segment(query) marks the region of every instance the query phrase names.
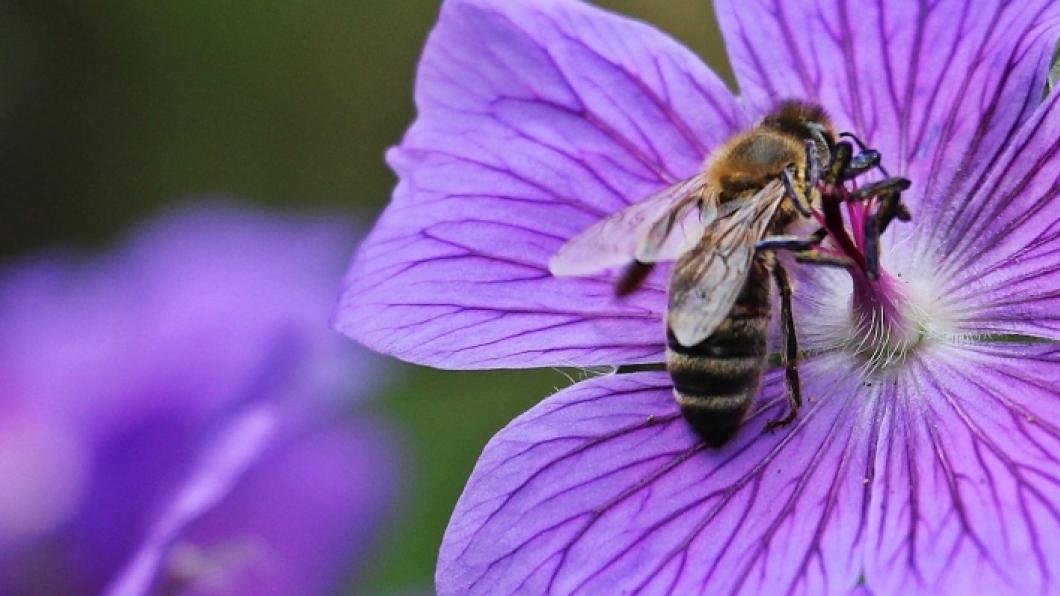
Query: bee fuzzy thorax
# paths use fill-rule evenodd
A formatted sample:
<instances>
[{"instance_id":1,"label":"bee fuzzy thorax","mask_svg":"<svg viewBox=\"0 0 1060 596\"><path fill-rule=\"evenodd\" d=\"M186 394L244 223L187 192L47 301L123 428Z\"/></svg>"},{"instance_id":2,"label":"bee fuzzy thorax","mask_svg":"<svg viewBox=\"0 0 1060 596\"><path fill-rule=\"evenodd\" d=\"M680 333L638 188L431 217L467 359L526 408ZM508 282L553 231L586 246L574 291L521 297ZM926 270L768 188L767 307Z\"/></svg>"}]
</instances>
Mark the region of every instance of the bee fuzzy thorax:
<instances>
[{"instance_id":1,"label":"bee fuzzy thorax","mask_svg":"<svg viewBox=\"0 0 1060 596\"><path fill-rule=\"evenodd\" d=\"M775 178L790 163L800 164L803 159L804 148L800 142L788 135L777 131L757 129L740 134L720 148L707 165L708 177L716 182L723 201L731 200L752 190L759 189Z\"/></svg>"}]
</instances>

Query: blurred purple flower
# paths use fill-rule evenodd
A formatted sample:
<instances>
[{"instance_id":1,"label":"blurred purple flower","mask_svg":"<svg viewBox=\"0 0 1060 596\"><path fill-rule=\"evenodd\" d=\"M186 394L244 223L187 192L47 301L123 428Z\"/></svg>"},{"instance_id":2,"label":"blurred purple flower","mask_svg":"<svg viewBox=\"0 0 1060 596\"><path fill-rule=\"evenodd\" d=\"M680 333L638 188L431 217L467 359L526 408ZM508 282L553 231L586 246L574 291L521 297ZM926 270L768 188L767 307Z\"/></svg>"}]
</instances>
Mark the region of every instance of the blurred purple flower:
<instances>
[{"instance_id":1,"label":"blurred purple flower","mask_svg":"<svg viewBox=\"0 0 1060 596\"><path fill-rule=\"evenodd\" d=\"M377 376L369 359L327 328L327 314L354 238L352 230L324 219L278 217L231 206L205 205L169 214L141 229L108 257L89 261L66 255L48 255L12 264L0 271L0 507L0 594L141 594L146 592L312 594L337 586L364 556L395 489L394 458L387 433L366 416L353 413L358 400L369 396Z\"/></svg>"},{"instance_id":2,"label":"blurred purple flower","mask_svg":"<svg viewBox=\"0 0 1060 596\"><path fill-rule=\"evenodd\" d=\"M872 313L852 312L851 279L841 271L802 269L795 317L807 357L801 367L807 404L794 424L769 435L761 428L785 406L782 377L767 373L761 396L736 438L719 451L701 445L678 412L665 372L610 374L565 388L513 422L489 443L458 504L442 545L436 579L441 594L564 593L925 593L1056 593L1060 585L1060 298L1060 93L1043 96L1051 51L1060 33L1060 4L1044 0L1024 2L941 0L932 3L717 0L715 4L742 94L737 98L690 52L648 26L572 1L448 0L423 54L416 93L419 118L388 159L401 178L392 202L358 254L334 321L337 328L373 348L418 363L455 368L623 365L662 362L666 271L657 272L645 289L624 302L613 299L613 276L554 278L547 262L567 240L608 214L696 172L710 150L784 97L816 100L830 110L840 130L854 130L881 151L888 166L914 183L904 197L914 214L913 224L889 229L883 267L899 281L894 311L914 333L909 338L874 332Z\"/></svg>"}]
</instances>

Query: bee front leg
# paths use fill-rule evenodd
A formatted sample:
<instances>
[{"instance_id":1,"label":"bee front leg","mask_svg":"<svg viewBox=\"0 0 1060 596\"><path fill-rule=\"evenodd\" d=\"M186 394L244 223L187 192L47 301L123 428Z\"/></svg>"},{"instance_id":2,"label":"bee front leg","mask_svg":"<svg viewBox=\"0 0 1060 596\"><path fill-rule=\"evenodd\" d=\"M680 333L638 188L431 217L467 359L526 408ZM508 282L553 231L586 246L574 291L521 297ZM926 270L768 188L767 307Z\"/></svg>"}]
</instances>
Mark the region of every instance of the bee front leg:
<instances>
[{"instance_id":1,"label":"bee front leg","mask_svg":"<svg viewBox=\"0 0 1060 596\"><path fill-rule=\"evenodd\" d=\"M858 148L862 152L852 158L846 172L845 179L855 178L874 168L878 169L886 177L890 177L880 160L880 152L871 149L857 136L852 133L840 133L840 137L849 139L858 144Z\"/></svg>"},{"instance_id":2,"label":"bee front leg","mask_svg":"<svg viewBox=\"0 0 1060 596\"><path fill-rule=\"evenodd\" d=\"M824 173L824 182L827 184L836 185L841 183L844 179L844 175L849 169L853 156L853 149L849 142L839 142L834 147L831 160Z\"/></svg>"},{"instance_id":3,"label":"bee front leg","mask_svg":"<svg viewBox=\"0 0 1060 596\"><path fill-rule=\"evenodd\" d=\"M888 194L881 198L881 204L878 212L880 219L880 232L885 231L889 224L895 219L905 222L911 221L911 215L907 208L901 201L900 192L895 191Z\"/></svg>"},{"instance_id":4,"label":"bee front leg","mask_svg":"<svg viewBox=\"0 0 1060 596\"><path fill-rule=\"evenodd\" d=\"M868 214L864 222L865 251L866 271L869 278L875 280L879 278L879 255L880 237L882 234L879 212Z\"/></svg>"},{"instance_id":5,"label":"bee front leg","mask_svg":"<svg viewBox=\"0 0 1060 596\"><path fill-rule=\"evenodd\" d=\"M880 164L881 160L881 156L878 151L870 149L865 149L852 157L849 164L842 175L842 180L850 180L859 176L874 168L883 168Z\"/></svg>"},{"instance_id":6,"label":"bee front leg","mask_svg":"<svg viewBox=\"0 0 1060 596\"><path fill-rule=\"evenodd\" d=\"M817 144L812 140L806 140L804 148L805 152L806 170L806 200L809 201L810 196L820 180L820 164L817 154Z\"/></svg>"},{"instance_id":7,"label":"bee front leg","mask_svg":"<svg viewBox=\"0 0 1060 596\"><path fill-rule=\"evenodd\" d=\"M817 154L816 143L812 140L807 140L804 147L805 155L805 171L801 190L796 180L796 169L794 165L790 165L781 172L781 177L787 194L792 200L797 210L805 217L813 216L812 207L813 193L817 186L820 179L821 167Z\"/></svg>"},{"instance_id":8,"label":"bee front leg","mask_svg":"<svg viewBox=\"0 0 1060 596\"><path fill-rule=\"evenodd\" d=\"M866 241L866 258L868 275L873 279L879 279L879 251L880 237L893 220L909 221L911 217L907 208L900 200L900 192L892 191L882 197L880 206L876 212L869 215L864 222L864 233Z\"/></svg>"},{"instance_id":9,"label":"bee front leg","mask_svg":"<svg viewBox=\"0 0 1060 596\"><path fill-rule=\"evenodd\" d=\"M886 193L888 196L882 199L885 203L880 209L881 223L881 231L885 230L891 219L896 218L902 221L909 221L911 217L905 205L900 202L900 192L907 189L911 184L907 179L899 177L892 177L887 170L881 163L881 157L878 151L868 148L862 140L851 132L842 132L838 136L852 139L859 147L860 152L852 158L843 179L851 179L873 168L878 169L886 179L870 184L854 194L852 200L861 200ZM888 194L895 190L893 197ZM885 202L891 200L890 206Z\"/></svg>"},{"instance_id":10,"label":"bee front leg","mask_svg":"<svg viewBox=\"0 0 1060 596\"><path fill-rule=\"evenodd\" d=\"M778 288L781 300L782 352L782 357L785 368L785 377L789 410L785 416L769 421L766 426L767 431L789 424L796 418L802 403L801 385L798 370L798 341L792 311L791 299L792 291L787 272L779 262L774 262L773 275Z\"/></svg>"},{"instance_id":11,"label":"bee front leg","mask_svg":"<svg viewBox=\"0 0 1060 596\"><path fill-rule=\"evenodd\" d=\"M795 259L797 262L811 265L824 266L847 269L855 266L855 262L851 259L844 256L840 256L823 253L817 250L809 250L795 253Z\"/></svg>"},{"instance_id":12,"label":"bee front leg","mask_svg":"<svg viewBox=\"0 0 1060 596\"><path fill-rule=\"evenodd\" d=\"M879 275L879 251L880 237L892 220L896 218L906 222L911 218L907 208L900 201L901 191L910 187L910 181L904 178L892 177L881 181L868 184L851 194L851 200L860 201L878 197L880 201L878 209L867 217L864 222L865 251L867 272L871 279L877 279Z\"/></svg>"},{"instance_id":13,"label":"bee front leg","mask_svg":"<svg viewBox=\"0 0 1060 596\"><path fill-rule=\"evenodd\" d=\"M787 166L781 173L782 182L785 188L786 193L791 199L796 208L804 217L808 217L812 216L810 197L813 187L807 184L804 189L800 190L795 178L795 166Z\"/></svg>"},{"instance_id":14,"label":"bee front leg","mask_svg":"<svg viewBox=\"0 0 1060 596\"><path fill-rule=\"evenodd\" d=\"M828 266L840 268L854 267L855 263L847 257L823 253L816 248L827 235L827 229L821 228L806 238L793 235L780 235L766 237L756 243L756 251L770 251L785 250L793 252L797 262L815 265Z\"/></svg>"},{"instance_id":15,"label":"bee front leg","mask_svg":"<svg viewBox=\"0 0 1060 596\"><path fill-rule=\"evenodd\" d=\"M911 186L910 180L900 177L891 177L878 181L869 183L850 193L849 201L859 202L878 197L882 199L886 198L886 195L893 193L900 193Z\"/></svg>"}]
</instances>

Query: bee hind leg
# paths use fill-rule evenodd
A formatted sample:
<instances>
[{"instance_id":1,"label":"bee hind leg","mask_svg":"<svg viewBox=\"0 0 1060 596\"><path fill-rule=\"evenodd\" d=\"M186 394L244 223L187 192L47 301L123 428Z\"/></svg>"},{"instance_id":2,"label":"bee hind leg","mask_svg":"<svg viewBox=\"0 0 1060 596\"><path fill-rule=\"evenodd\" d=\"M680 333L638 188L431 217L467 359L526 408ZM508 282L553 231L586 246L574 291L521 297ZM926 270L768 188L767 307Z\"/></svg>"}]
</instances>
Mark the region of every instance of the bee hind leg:
<instances>
[{"instance_id":1,"label":"bee hind leg","mask_svg":"<svg viewBox=\"0 0 1060 596\"><path fill-rule=\"evenodd\" d=\"M769 421L764 428L768 431L791 423L797 415L802 404L801 385L798 370L798 344L792 311L791 301L792 291L787 272L780 263L775 263L773 270L773 275L778 287L781 300L782 352L782 359L785 366L785 378L789 408L787 414L782 417Z\"/></svg>"}]
</instances>

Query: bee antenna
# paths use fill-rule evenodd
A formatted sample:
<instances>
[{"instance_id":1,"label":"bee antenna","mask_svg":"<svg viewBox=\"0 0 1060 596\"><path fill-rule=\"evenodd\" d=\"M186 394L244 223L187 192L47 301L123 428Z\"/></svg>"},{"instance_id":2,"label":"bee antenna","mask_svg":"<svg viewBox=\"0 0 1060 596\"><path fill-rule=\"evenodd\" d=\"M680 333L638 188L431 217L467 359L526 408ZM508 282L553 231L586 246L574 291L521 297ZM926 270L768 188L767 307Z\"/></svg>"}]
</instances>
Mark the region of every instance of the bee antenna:
<instances>
[{"instance_id":1,"label":"bee antenna","mask_svg":"<svg viewBox=\"0 0 1060 596\"><path fill-rule=\"evenodd\" d=\"M860 150L866 150L868 147L858 136L853 133L848 131L844 131L839 133L838 137L850 138L858 145Z\"/></svg>"}]
</instances>

